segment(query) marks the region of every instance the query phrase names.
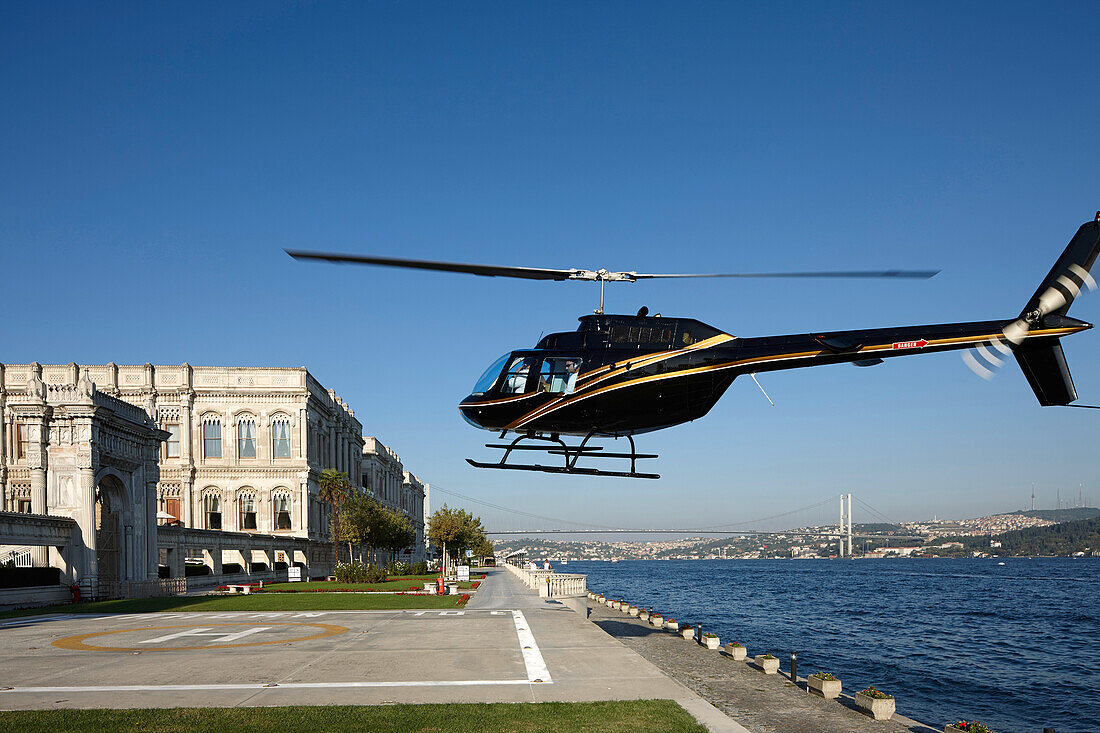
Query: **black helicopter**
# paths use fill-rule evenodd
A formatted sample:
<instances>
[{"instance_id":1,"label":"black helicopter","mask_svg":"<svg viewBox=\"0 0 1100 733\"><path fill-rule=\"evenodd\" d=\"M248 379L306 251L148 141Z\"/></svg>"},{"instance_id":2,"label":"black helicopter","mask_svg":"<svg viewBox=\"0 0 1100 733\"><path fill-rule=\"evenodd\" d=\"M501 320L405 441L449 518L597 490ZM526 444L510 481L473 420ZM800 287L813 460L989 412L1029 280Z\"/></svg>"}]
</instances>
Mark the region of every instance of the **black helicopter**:
<instances>
[{"instance_id":1,"label":"black helicopter","mask_svg":"<svg viewBox=\"0 0 1100 733\"><path fill-rule=\"evenodd\" d=\"M661 278L710 277L932 277L937 271L863 271L787 273L663 274L508 267L286 250L294 258L534 279L599 281L600 309L581 317L577 331L547 334L532 349L512 351L494 362L458 406L464 418L477 428L518 436L508 444L485 444L505 452L499 462L467 461L475 467L638 478L659 478L658 474L638 472L637 461L658 456L638 453L632 436L673 426L705 416L738 376L777 370L843 363L864 367L880 364L885 358L965 349L964 360L978 375L989 379L1010 354L1016 358L1041 405L1066 405L1078 399L1059 338L1091 328L1092 324L1065 315L1082 287L1097 287L1089 272L1100 250L1100 211L1094 221L1083 224L1020 314L1013 319L758 337L736 337L697 320L650 315L644 306L635 316L603 313L604 283ZM557 465L507 463L513 452L534 450L562 457ZM579 459L629 459L630 471L615 471L577 466ZM591 439L627 437L631 452L606 452ZM567 445L562 436L584 436L579 444Z\"/></svg>"}]
</instances>

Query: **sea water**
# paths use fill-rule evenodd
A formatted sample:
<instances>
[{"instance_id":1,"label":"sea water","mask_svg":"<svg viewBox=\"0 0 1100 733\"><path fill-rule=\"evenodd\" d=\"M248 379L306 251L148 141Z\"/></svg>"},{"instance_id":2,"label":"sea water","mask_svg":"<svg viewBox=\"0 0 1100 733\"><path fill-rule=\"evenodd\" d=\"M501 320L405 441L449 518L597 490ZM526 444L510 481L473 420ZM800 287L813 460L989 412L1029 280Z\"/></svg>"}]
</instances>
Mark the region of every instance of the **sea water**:
<instances>
[{"instance_id":1,"label":"sea water","mask_svg":"<svg viewBox=\"0 0 1100 733\"><path fill-rule=\"evenodd\" d=\"M572 562L558 571L588 574L588 589L656 610L720 635L722 642L739 641L751 654L773 653L787 670L791 650L797 652L799 676L827 670L841 679L848 693L872 685L895 696L898 712L935 727L958 719L979 720L1000 733L1054 728L1058 733L1100 731L1100 558L985 559L763 560Z\"/></svg>"}]
</instances>

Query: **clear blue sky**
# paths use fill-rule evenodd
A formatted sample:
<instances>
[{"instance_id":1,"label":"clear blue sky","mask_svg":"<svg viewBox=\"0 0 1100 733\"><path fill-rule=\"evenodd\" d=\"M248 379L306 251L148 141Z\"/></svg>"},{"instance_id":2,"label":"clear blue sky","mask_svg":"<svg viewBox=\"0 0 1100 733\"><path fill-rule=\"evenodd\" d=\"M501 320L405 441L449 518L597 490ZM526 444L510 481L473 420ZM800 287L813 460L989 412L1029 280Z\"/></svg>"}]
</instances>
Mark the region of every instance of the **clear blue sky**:
<instances>
[{"instance_id":1,"label":"clear blue sky","mask_svg":"<svg viewBox=\"0 0 1100 733\"><path fill-rule=\"evenodd\" d=\"M771 408L750 381L737 383L706 419L639 440L660 454L658 483L476 471L462 461L491 436L463 423L455 407L485 366L506 350L532 346L542 332L569 330L596 305L596 287L293 262L281 249L291 247L532 266L682 271L939 267L945 271L931 282L661 282L609 287L608 311L650 310L700 319L737 335L754 335L1006 317L1016 315L1074 231L1100 207L1096 170L1100 149L1094 4L950 3L136 3L104 5L5 3L0 15L0 361L303 365L352 404L366 429L396 449L408 468L441 487L540 514L622 526L713 524L768 515L849 490L894 519L978 515L1023 506L1034 481L1042 507L1079 489L1100 501L1096 454L1098 412L1040 407L1014 363L988 385L969 373L956 353L893 361L871 370L840 366L765 375ZM1100 402L1100 332L1068 338L1065 351L1083 401ZM1076 303L1071 315L1100 321L1099 293Z\"/></svg>"}]
</instances>

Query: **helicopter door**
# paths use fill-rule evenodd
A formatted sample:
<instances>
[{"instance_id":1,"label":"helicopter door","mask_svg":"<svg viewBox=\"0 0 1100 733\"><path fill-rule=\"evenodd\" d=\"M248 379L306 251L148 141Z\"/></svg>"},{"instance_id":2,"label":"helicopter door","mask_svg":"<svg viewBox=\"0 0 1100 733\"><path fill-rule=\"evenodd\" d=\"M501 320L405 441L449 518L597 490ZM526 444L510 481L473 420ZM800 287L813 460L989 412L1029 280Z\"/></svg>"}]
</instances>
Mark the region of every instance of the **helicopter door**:
<instances>
[{"instance_id":1,"label":"helicopter door","mask_svg":"<svg viewBox=\"0 0 1100 733\"><path fill-rule=\"evenodd\" d=\"M557 394L570 394L574 391L582 360L576 357L555 357L542 360L539 377L539 391Z\"/></svg>"},{"instance_id":2,"label":"helicopter door","mask_svg":"<svg viewBox=\"0 0 1100 733\"><path fill-rule=\"evenodd\" d=\"M534 391L539 383L538 374L538 367L539 359L535 357L515 357L508 366L500 390L502 394L521 394Z\"/></svg>"}]
</instances>

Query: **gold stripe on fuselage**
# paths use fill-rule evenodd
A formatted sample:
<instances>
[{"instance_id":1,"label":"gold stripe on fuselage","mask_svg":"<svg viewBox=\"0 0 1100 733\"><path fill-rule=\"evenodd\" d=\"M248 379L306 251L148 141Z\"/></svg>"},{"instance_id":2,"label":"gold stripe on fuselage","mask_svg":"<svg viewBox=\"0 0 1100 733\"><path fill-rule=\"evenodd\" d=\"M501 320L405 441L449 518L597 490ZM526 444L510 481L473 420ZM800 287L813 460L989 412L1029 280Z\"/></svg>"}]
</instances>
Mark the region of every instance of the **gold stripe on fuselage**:
<instances>
[{"instance_id":1,"label":"gold stripe on fuselage","mask_svg":"<svg viewBox=\"0 0 1100 733\"><path fill-rule=\"evenodd\" d=\"M716 371L754 364L809 358L835 353L825 349L813 351L788 354L780 354L733 361L726 363L680 370L664 374L652 375L603 387L583 394L575 393L566 400L548 405L533 411L508 425L508 429L519 428L534 419L540 418L562 407L570 406L587 398L626 387L644 383L711 371ZM978 343L991 340L1006 340L1002 332L977 336L929 340L926 346L933 346L969 343ZM1028 333L1027 338L1075 333L1086 329L1079 327L1034 330ZM862 348L854 353L893 351L893 343ZM898 351L917 351L923 347L917 347L913 349L898 349Z\"/></svg>"},{"instance_id":2,"label":"gold stripe on fuselage","mask_svg":"<svg viewBox=\"0 0 1100 733\"><path fill-rule=\"evenodd\" d=\"M719 334L683 348L671 351L652 353L635 358L621 360L609 366L609 370L598 378L587 382L578 381L573 393L561 396L555 400L540 406L509 424L508 429L536 418L571 401L573 397L597 384L629 371L693 352L719 345L735 339L731 334Z\"/></svg>"}]
</instances>

